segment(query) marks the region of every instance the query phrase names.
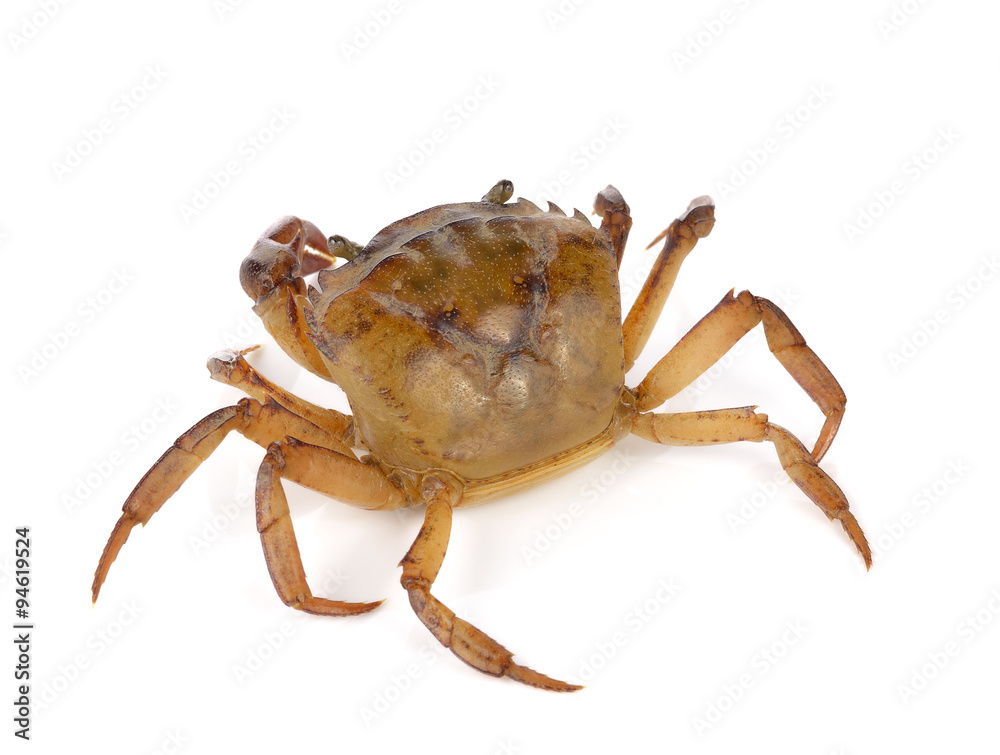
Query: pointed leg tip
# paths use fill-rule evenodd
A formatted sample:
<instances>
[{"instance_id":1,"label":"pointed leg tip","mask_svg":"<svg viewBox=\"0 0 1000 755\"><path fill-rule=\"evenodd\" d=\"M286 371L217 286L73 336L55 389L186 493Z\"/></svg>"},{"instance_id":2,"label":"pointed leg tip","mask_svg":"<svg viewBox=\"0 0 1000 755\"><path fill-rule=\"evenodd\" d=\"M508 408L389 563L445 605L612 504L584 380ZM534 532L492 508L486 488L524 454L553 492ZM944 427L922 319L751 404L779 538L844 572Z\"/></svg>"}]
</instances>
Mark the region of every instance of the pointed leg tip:
<instances>
[{"instance_id":1,"label":"pointed leg tip","mask_svg":"<svg viewBox=\"0 0 1000 755\"><path fill-rule=\"evenodd\" d=\"M669 227L656 236L645 248L645 250L649 250L667 235L670 229Z\"/></svg>"},{"instance_id":2,"label":"pointed leg tip","mask_svg":"<svg viewBox=\"0 0 1000 755\"><path fill-rule=\"evenodd\" d=\"M865 562L866 570L870 570L873 564L873 560L871 550L866 538L858 522L851 512L845 510L838 518L843 528L856 547Z\"/></svg>"},{"instance_id":3,"label":"pointed leg tip","mask_svg":"<svg viewBox=\"0 0 1000 755\"><path fill-rule=\"evenodd\" d=\"M120 518L116 524L103 551L96 569L92 586L92 603L96 603L101 588L106 579L111 567L122 547L128 538L130 532L137 522L126 511Z\"/></svg>"},{"instance_id":4,"label":"pointed leg tip","mask_svg":"<svg viewBox=\"0 0 1000 755\"><path fill-rule=\"evenodd\" d=\"M376 601L358 604L357 605L359 606L358 613L366 613L374 610L381 606L385 601L385 599L381 599Z\"/></svg>"},{"instance_id":5,"label":"pointed leg tip","mask_svg":"<svg viewBox=\"0 0 1000 755\"><path fill-rule=\"evenodd\" d=\"M563 692L573 692L583 689L583 685L576 685L554 679L528 668L512 662L510 666L504 671L504 675L525 684L550 691Z\"/></svg>"},{"instance_id":6,"label":"pointed leg tip","mask_svg":"<svg viewBox=\"0 0 1000 755\"><path fill-rule=\"evenodd\" d=\"M313 615L332 616L350 616L363 614L374 610L384 603L384 599L372 602L363 602L355 603L331 600L323 598L310 597L303 601L291 604L294 608Z\"/></svg>"},{"instance_id":7,"label":"pointed leg tip","mask_svg":"<svg viewBox=\"0 0 1000 755\"><path fill-rule=\"evenodd\" d=\"M371 602L349 603L340 603L345 612L343 615L358 615L368 613L380 607L385 601L384 599Z\"/></svg>"}]
</instances>

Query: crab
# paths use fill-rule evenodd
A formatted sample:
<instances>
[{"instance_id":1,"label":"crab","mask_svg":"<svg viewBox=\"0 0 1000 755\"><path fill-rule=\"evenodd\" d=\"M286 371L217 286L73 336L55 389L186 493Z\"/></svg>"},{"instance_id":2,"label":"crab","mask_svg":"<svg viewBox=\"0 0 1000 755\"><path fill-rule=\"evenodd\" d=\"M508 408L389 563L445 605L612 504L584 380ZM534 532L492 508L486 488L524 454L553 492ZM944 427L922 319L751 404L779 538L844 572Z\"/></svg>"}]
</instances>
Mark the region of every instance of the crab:
<instances>
[{"instance_id":1,"label":"crab","mask_svg":"<svg viewBox=\"0 0 1000 755\"><path fill-rule=\"evenodd\" d=\"M649 245L665 242L632 308L622 320L618 272L632 222L628 204L612 185L597 193L594 206L599 228L577 209L571 217L550 202L547 211L522 198L512 203L513 185L502 179L480 200L431 207L385 227L364 248L340 236L325 237L314 224L288 215L268 228L241 265L240 279L266 329L288 355L307 370L338 385L348 397L352 416L306 402L266 379L248 363L244 351L224 350L208 358L210 376L250 396L208 415L177 439L133 489L100 559L92 587L93 601L133 527L147 522L232 430L267 449L255 480L256 525L273 585L285 605L312 614L343 616L369 612L383 602L346 602L313 595L307 582L282 482L291 481L362 509L387 510L425 505L423 526L401 562L401 583L417 616L440 643L477 670L557 692L580 689L515 662L511 652L448 608L432 591L448 546L453 511L526 489L593 461L631 433L661 445L690 446L770 441L787 476L832 520L838 520L870 568L871 551L840 487L817 465L832 444L845 411L845 392L785 314L768 299L731 290L631 389L624 378L645 346L686 256L714 228L714 203L700 196ZM826 416L812 451L753 406L678 413L652 412L696 379L757 324L762 325L770 351ZM315 272L317 287L303 280Z\"/></svg>"}]
</instances>

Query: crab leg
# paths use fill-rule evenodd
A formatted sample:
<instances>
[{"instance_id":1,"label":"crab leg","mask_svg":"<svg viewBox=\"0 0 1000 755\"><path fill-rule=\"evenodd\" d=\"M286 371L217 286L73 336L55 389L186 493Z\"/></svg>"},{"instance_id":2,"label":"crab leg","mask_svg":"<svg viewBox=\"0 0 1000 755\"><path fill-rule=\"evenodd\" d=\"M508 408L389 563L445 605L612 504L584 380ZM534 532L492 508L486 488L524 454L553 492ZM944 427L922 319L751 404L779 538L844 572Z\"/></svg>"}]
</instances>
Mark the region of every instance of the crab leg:
<instances>
[{"instance_id":1,"label":"crab leg","mask_svg":"<svg viewBox=\"0 0 1000 755\"><path fill-rule=\"evenodd\" d=\"M308 586L281 480L285 478L365 509L391 509L406 505L403 495L377 470L327 448L306 444L289 437L285 441L271 443L259 469L255 494L257 526L269 572L278 595L286 605L308 613L327 615L349 615L371 611L383 602L349 603L314 597Z\"/></svg>"},{"instance_id":2,"label":"crab leg","mask_svg":"<svg viewBox=\"0 0 1000 755\"><path fill-rule=\"evenodd\" d=\"M701 196L691 201L686 212L649 244L647 249L665 237L664 245L631 309L623 324L623 343L625 355L625 371L630 370L648 341L657 320L672 289L683 261L694 248L698 240L708 235L714 226L714 204L709 196Z\"/></svg>"},{"instance_id":3,"label":"crab leg","mask_svg":"<svg viewBox=\"0 0 1000 755\"><path fill-rule=\"evenodd\" d=\"M620 267L632 221L630 214L630 208L619 191L613 185L609 185L595 196L594 213L602 217L601 229L609 234L616 257L618 267Z\"/></svg>"},{"instance_id":4,"label":"crab leg","mask_svg":"<svg viewBox=\"0 0 1000 755\"><path fill-rule=\"evenodd\" d=\"M636 389L639 411L646 411L655 408L682 390L725 354L737 341L758 324L762 322L769 349L788 372L825 414L826 418L812 453L816 461L821 460L833 441L845 412L846 396L838 382L782 310L768 300L744 291L735 297L731 289L714 309L697 323L653 368Z\"/></svg>"},{"instance_id":5,"label":"crab leg","mask_svg":"<svg viewBox=\"0 0 1000 755\"><path fill-rule=\"evenodd\" d=\"M269 400L264 403L251 399L242 399L238 404L221 409L207 416L179 437L142 478L125 502L122 515L118 521L99 561L92 588L92 597L95 602L110 568L133 528L138 524L144 525L210 455L230 431L235 430L266 448L276 438L292 436L329 448L330 452L367 469L371 469L357 461L352 452L340 439Z\"/></svg>"},{"instance_id":6,"label":"crab leg","mask_svg":"<svg viewBox=\"0 0 1000 755\"><path fill-rule=\"evenodd\" d=\"M782 467L803 493L813 501L831 520L838 519L870 569L872 562L871 552L862 529L851 512L845 495L831 477L824 472L798 439L785 429L768 421L767 415L755 413L753 407L670 414L642 413L636 419L631 432L659 444L682 446L713 445L741 441L768 441L774 444Z\"/></svg>"},{"instance_id":7,"label":"crab leg","mask_svg":"<svg viewBox=\"0 0 1000 755\"><path fill-rule=\"evenodd\" d=\"M415 541L400 563L403 568L401 583L408 592L412 609L439 642L468 664L485 673L495 676L506 676L529 685L555 691L574 691L581 687L553 679L514 662L512 653L480 630L459 617L430 593L431 587L442 565L450 536L452 517L452 506L457 503L459 496L452 485L432 477L425 480L423 494L427 504L425 521Z\"/></svg>"},{"instance_id":8,"label":"crab leg","mask_svg":"<svg viewBox=\"0 0 1000 755\"><path fill-rule=\"evenodd\" d=\"M273 383L256 371L247 361L243 355L257 348L255 346L239 351L228 349L217 352L208 358L207 366L213 379L238 389L260 402L265 402L270 398L294 414L327 431L348 443L352 442L353 426L352 417L331 409L321 407L304 400Z\"/></svg>"}]
</instances>

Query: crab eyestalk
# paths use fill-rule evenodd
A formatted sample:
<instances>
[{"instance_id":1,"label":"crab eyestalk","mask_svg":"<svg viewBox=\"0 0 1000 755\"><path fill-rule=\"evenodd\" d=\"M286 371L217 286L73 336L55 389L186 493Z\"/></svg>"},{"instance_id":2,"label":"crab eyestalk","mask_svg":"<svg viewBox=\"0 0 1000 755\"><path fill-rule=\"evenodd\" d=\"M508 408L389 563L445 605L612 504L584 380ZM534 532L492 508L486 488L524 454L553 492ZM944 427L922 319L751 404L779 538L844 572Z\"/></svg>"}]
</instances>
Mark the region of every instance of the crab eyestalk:
<instances>
[{"instance_id":1,"label":"crab eyestalk","mask_svg":"<svg viewBox=\"0 0 1000 755\"><path fill-rule=\"evenodd\" d=\"M361 245L351 241L340 235L335 235L328 238L327 243L328 252L332 255L350 261L354 260L358 255L362 249Z\"/></svg>"},{"instance_id":2,"label":"crab eyestalk","mask_svg":"<svg viewBox=\"0 0 1000 755\"><path fill-rule=\"evenodd\" d=\"M512 182L506 179L500 179L482 198L482 202L497 204L504 204L513 194L513 186Z\"/></svg>"}]
</instances>

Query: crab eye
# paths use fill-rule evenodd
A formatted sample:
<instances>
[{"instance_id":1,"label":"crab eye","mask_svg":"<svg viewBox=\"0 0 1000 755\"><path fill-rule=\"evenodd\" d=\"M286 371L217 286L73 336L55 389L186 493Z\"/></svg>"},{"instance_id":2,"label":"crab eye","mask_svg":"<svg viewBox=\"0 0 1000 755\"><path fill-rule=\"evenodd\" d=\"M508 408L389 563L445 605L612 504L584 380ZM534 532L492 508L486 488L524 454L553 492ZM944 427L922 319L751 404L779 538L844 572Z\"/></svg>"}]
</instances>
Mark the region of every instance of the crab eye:
<instances>
[{"instance_id":1,"label":"crab eye","mask_svg":"<svg viewBox=\"0 0 1000 755\"><path fill-rule=\"evenodd\" d=\"M501 179L484 195L481 201L496 204L503 204L513 195L513 183L507 179Z\"/></svg>"},{"instance_id":2,"label":"crab eye","mask_svg":"<svg viewBox=\"0 0 1000 755\"><path fill-rule=\"evenodd\" d=\"M349 261L353 260L361 250L361 246L351 241L340 235L329 236L327 243L328 252L336 257L340 257Z\"/></svg>"}]
</instances>

